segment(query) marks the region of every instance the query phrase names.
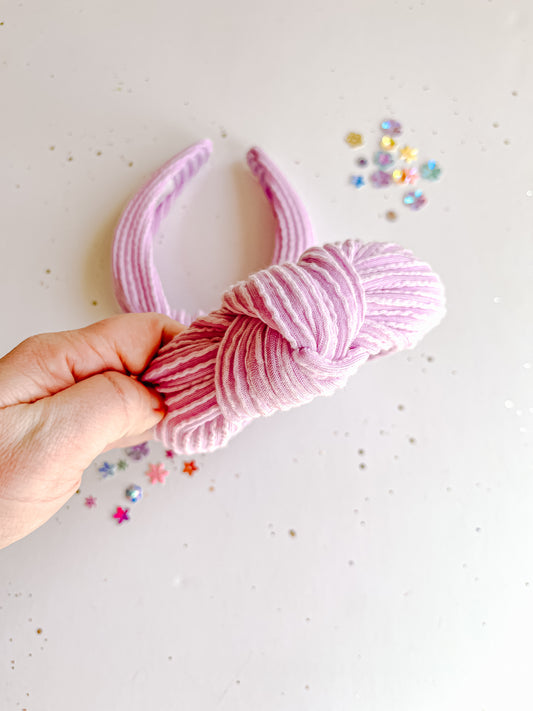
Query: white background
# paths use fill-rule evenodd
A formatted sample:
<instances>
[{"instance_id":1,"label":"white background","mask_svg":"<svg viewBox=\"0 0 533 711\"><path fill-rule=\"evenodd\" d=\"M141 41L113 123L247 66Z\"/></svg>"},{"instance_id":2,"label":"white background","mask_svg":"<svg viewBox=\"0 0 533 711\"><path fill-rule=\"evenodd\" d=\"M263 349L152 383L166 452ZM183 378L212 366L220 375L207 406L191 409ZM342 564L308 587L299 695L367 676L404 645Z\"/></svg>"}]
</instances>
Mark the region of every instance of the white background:
<instances>
[{"instance_id":1,"label":"white background","mask_svg":"<svg viewBox=\"0 0 533 711\"><path fill-rule=\"evenodd\" d=\"M210 162L178 202L156 242L156 257L172 305L213 309L226 285L269 263L274 225L261 191L244 166L246 149L258 144L278 163L307 205L320 243L350 238L398 241L429 262L447 285L448 317L417 349L368 364L336 396L252 424L223 451L196 458L200 471L188 478L177 459L164 486L153 485L122 527L110 517L130 480L144 484L146 463L165 460L161 445L153 445L149 458L102 482L95 463L85 475L81 491L45 527L0 553L0 706L1 710L206 711L495 711L533 708L530 678L533 647L533 492L531 450L533 423L531 292L533 27L529 0L247 1L3 0L0 9L0 256L1 354L32 333L79 327L119 311L111 291L110 252L113 229L124 205L155 168L191 143L209 136L216 146ZM400 205L401 188L356 190L348 182L355 156L372 154L381 120L390 115L403 121L406 140L443 165L443 181L428 186L429 205L417 214ZM353 153L342 140L350 129L364 133L368 148ZM97 509L84 508L83 496L97 496ZM383 218L388 208L399 212L395 224Z\"/></svg>"}]
</instances>

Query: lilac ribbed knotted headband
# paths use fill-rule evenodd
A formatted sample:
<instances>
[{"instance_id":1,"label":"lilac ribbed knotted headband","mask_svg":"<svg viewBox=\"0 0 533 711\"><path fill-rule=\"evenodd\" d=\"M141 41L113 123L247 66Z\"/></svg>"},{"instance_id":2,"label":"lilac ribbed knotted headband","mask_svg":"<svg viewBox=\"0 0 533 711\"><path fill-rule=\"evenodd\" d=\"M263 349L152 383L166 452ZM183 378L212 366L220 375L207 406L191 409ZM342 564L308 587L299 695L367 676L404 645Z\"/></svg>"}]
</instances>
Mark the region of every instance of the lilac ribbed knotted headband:
<instances>
[{"instance_id":1,"label":"lilac ribbed knotted headband","mask_svg":"<svg viewBox=\"0 0 533 711\"><path fill-rule=\"evenodd\" d=\"M277 223L274 264L230 288L223 296L221 308L199 318L158 352L141 378L164 395L169 412L157 428L156 435L165 445L182 454L210 451L222 446L252 419L308 402L318 395L328 395L344 385L350 375L369 359L415 345L444 315L444 291L441 282L428 265L417 260L411 252L394 244L348 241L314 248L311 226L304 207L284 177L261 150L254 148L247 155L248 163L270 201ZM190 325L190 317L169 307L153 262L152 241L162 219L188 179L205 163L213 147L207 140L182 152L164 165L126 207L116 231L113 252L113 266L116 294L122 309L131 312L157 311Z\"/></svg>"}]
</instances>

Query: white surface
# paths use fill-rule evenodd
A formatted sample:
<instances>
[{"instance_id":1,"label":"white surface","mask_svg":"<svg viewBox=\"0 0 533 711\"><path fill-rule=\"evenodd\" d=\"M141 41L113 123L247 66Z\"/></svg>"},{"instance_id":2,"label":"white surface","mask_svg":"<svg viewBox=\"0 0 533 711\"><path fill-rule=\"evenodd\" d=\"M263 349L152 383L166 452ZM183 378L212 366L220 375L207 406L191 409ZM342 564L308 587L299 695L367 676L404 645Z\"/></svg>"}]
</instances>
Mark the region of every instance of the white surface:
<instances>
[{"instance_id":1,"label":"white surface","mask_svg":"<svg viewBox=\"0 0 533 711\"><path fill-rule=\"evenodd\" d=\"M533 65L531 6L528 0L269 2L51 0L43 4L4 0L0 9L0 64L2 160L0 174L2 354L31 333L77 327L117 312L110 279L111 231L127 199L164 160L198 139L212 137L216 148L210 164L175 208L158 241L157 256L172 303L211 309L226 285L269 262L273 224L260 190L243 167L247 147L260 144L277 161L308 205L319 242L355 237L399 241L432 264L447 284L449 316L416 350L369 364L337 396L253 424L223 451L197 459L200 469L192 479L174 471L165 486L151 489L127 525L115 526L110 516L134 470L102 483L94 465L85 476L81 493L98 496L98 508L89 512L77 496L52 521L26 539L0 553L0 709L38 711L94 710L371 711L494 711L532 708L530 676L533 632L533 488L530 444L533 421L531 306L531 128ZM398 191L357 191L347 184L355 156L342 141L348 130L360 130L373 147L379 121L391 113L406 125L408 140L444 165L444 181L429 188L430 205L418 215L401 207ZM396 208L401 218L394 225L382 218L386 209ZM161 460L162 450L153 447L151 461ZM143 461L134 479L142 481Z\"/></svg>"}]
</instances>

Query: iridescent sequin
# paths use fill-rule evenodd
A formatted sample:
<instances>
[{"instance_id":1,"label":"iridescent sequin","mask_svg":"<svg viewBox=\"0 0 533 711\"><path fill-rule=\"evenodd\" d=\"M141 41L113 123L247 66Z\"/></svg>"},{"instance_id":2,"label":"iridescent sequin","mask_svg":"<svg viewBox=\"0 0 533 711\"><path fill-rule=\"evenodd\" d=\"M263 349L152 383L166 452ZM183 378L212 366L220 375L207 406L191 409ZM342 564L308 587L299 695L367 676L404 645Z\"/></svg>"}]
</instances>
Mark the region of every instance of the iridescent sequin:
<instances>
[{"instance_id":1,"label":"iridescent sequin","mask_svg":"<svg viewBox=\"0 0 533 711\"><path fill-rule=\"evenodd\" d=\"M406 178L406 173L404 170L400 169L395 169L392 173L392 178L395 183L401 184L405 182Z\"/></svg>"},{"instance_id":2,"label":"iridescent sequin","mask_svg":"<svg viewBox=\"0 0 533 711\"><path fill-rule=\"evenodd\" d=\"M385 132L390 135L401 135L402 131L402 125L398 121L391 119L386 119L381 122L381 129Z\"/></svg>"},{"instance_id":3,"label":"iridescent sequin","mask_svg":"<svg viewBox=\"0 0 533 711\"><path fill-rule=\"evenodd\" d=\"M408 146L406 146L400 150L401 159L407 163L410 163L416 160L418 155L418 149Z\"/></svg>"},{"instance_id":4,"label":"iridescent sequin","mask_svg":"<svg viewBox=\"0 0 533 711\"><path fill-rule=\"evenodd\" d=\"M388 135L384 135L381 139L380 144L381 148L386 151L393 151L396 147L396 143L392 137Z\"/></svg>"},{"instance_id":5,"label":"iridescent sequin","mask_svg":"<svg viewBox=\"0 0 533 711\"><path fill-rule=\"evenodd\" d=\"M126 489L125 494L128 500L134 503L142 499L143 494L142 487L135 485L131 485Z\"/></svg>"},{"instance_id":6,"label":"iridescent sequin","mask_svg":"<svg viewBox=\"0 0 533 711\"><path fill-rule=\"evenodd\" d=\"M427 180L434 181L439 180L442 170L440 166L434 160L430 160L423 164L420 169L420 173L423 178Z\"/></svg>"},{"instance_id":7,"label":"iridescent sequin","mask_svg":"<svg viewBox=\"0 0 533 711\"><path fill-rule=\"evenodd\" d=\"M403 199L404 204L411 209L416 211L421 209L425 205L427 204L427 199L421 190L415 190L417 191L410 192L405 195Z\"/></svg>"},{"instance_id":8,"label":"iridescent sequin","mask_svg":"<svg viewBox=\"0 0 533 711\"><path fill-rule=\"evenodd\" d=\"M360 133L349 132L345 138L346 143L353 148L361 147L364 143L363 137Z\"/></svg>"},{"instance_id":9,"label":"iridescent sequin","mask_svg":"<svg viewBox=\"0 0 533 711\"><path fill-rule=\"evenodd\" d=\"M392 166L395 162L393 157L390 152L384 151L377 151L374 155L373 160L375 164L382 168L387 168Z\"/></svg>"},{"instance_id":10,"label":"iridescent sequin","mask_svg":"<svg viewBox=\"0 0 533 711\"><path fill-rule=\"evenodd\" d=\"M377 188L381 188L390 185L392 180L392 176L388 173L380 170L375 172L370 175L370 180L373 186Z\"/></svg>"}]
</instances>

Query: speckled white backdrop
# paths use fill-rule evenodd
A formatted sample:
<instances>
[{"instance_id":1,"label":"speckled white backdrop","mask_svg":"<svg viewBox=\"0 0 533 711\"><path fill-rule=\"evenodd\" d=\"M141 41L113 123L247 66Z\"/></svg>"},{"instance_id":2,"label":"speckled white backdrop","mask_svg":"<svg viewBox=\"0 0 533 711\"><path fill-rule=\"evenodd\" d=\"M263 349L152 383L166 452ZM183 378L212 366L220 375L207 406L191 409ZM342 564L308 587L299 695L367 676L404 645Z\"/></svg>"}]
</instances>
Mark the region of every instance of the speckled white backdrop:
<instances>
[{"instance_id":1,"label":"speckled white backdrop","mask_svg":"<svg viewBox=\"0 0 533 711\"><path fill-rule=\"evenodd\" d=\"M216 146L211 163L179 201L158 239L156 257L173 304L210 309L228 284L269 263L274 226L263 197L244 167L245 150L257 143L277 161L307 203L319 242L355 237L399 241L432 264L447 284L449 316L416 350L366 365L337 396L253 424L223 451L198 458L199 472L187 478L175 462L165 486L151 487L127 524L117 527L110 517L129 481L142 481L147 461L162 461L164 451L154 444L149 457L108 481L98 479L97 462L85 475L81 492L46 526L0 554L0 709L37 711L166 711L171 709L252 711L495 711L532 708L531 657L533 650L533 491L531 453L533 418L531 307L533 191L531 144L533 34L530 0L346 0L198 1L4 0L0 7L0 244L1 354L32 333L78 327L117 312L110 279L111 231L127 199L164 160L196 140L211 136ZM443 164L445 178L428 189L430 204L418 215L401 207L398 190L357 192L347 181L355 156L342 141L348 130L362 131L373 147L380 119L390 114L404 122L407 140ZM99 499L95 510L83 507L84 494ZM387 208L399 211L396 224L383 219Z\"/></svg>"}]
</instances>

